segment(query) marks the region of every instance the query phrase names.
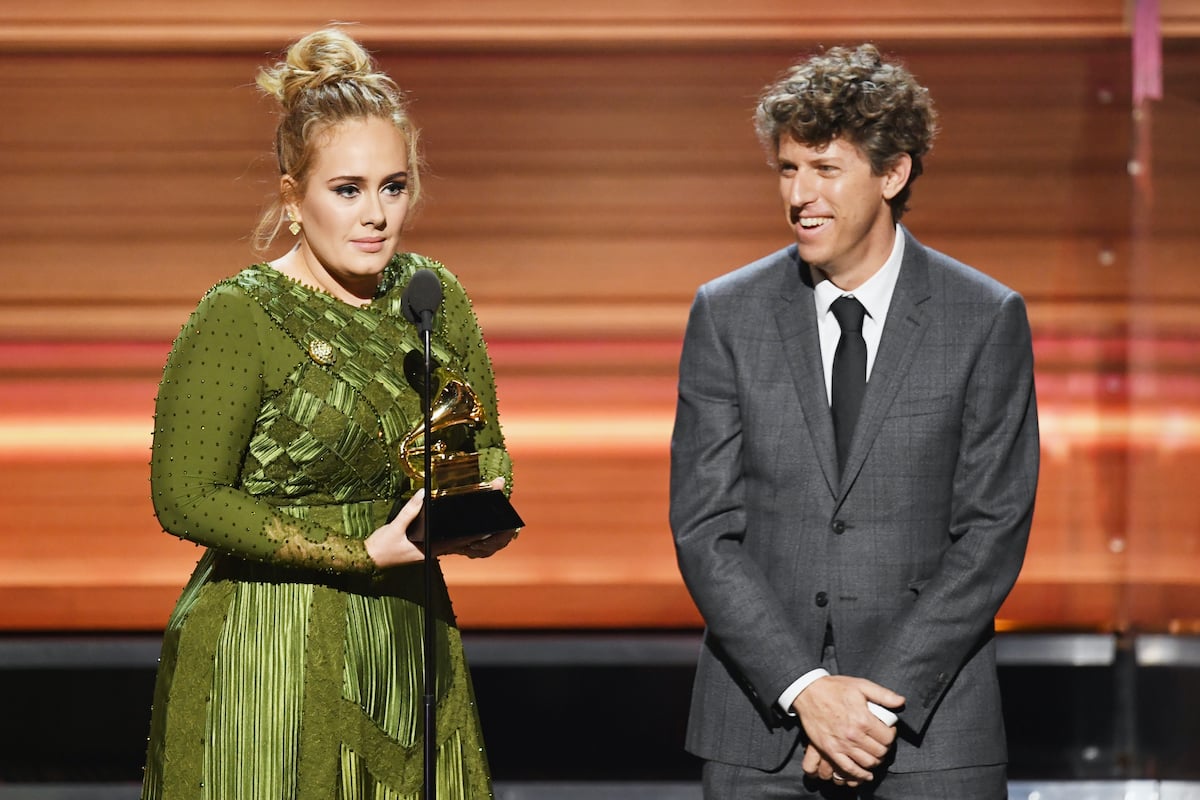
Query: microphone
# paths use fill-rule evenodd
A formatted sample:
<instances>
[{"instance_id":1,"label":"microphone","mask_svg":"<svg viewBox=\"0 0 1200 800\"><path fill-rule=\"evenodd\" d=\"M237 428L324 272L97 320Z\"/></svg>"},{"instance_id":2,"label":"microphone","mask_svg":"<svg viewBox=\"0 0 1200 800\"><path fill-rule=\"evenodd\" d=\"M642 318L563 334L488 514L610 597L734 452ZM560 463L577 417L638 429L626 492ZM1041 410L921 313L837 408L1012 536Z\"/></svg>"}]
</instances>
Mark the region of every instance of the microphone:
<instances>
[{"instance_id":1,"label":"microphone","mask_svg":"<svg viewBox=\"0 0 1200 800\"><path fill-rule=\"evenodd\" d=\"M415 273L403 293L401 301L402 312L406 319L416 325L419 333L428 333L432 331L434 313L443 301L443 289L437 276L431 269L423 268Z\"/></svg>"}]
</instances>

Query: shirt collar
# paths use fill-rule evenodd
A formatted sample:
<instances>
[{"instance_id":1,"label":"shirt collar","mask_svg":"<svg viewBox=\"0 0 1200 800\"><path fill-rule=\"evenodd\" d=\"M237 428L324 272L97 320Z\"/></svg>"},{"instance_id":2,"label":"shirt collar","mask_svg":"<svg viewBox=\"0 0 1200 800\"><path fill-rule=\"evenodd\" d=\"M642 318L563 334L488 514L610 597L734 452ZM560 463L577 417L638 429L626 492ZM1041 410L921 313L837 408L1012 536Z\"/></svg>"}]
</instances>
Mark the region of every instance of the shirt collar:
<instances>
[{"instance_id":1,"label":"shirt collar","mask_svg":"<svg viewBox=\"0 0 1200 800\"><path fill-rule=\"evenodd\" d=\"M852 295L862 303L868 315L879 324L883 324L893 294L897 283L905 246L905 236L902 227L897 223L895 239L892 250L888 258L877 272L852 292L845 292L830 281L822 276L820 272L810 267L813 278L817 313L819 318L828 313L833 302L845 295Z\"/></svg>"}]
</instances>

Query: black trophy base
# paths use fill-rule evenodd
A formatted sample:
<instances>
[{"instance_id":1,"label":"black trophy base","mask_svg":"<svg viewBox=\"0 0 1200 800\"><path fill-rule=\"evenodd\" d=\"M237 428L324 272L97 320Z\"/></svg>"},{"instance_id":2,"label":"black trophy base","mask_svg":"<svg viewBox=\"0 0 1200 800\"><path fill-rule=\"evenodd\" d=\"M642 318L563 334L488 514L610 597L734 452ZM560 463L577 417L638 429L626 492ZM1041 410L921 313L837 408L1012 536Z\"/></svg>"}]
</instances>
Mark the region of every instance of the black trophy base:
<instances>
[{"instance_id":1,"label":"black trophy base","mask_svg":"<svg viewBox=\"0 0 1200 800\"><path fill-rule=\"evenodd\" d=\"M502 491L494 489L483 489L432 497L430 503L430 538L436 541L449 541L474 538L524 527L523 521Z\"/></svg>"},{"instance_id":2,"label":"black trophy base","mask_svg":"<svg viewBox=\"0 0 1200 800\"><path fill-rule=\"evenodd\" d=\"M430 537L434 540L443 542L474 538L524 527L523 521L502 491L494 489L477 489L458 493L435 496L430 501ZM389 521L397 515L406 501L398 498L388 517Z\"/></svg>"}]
</instances>

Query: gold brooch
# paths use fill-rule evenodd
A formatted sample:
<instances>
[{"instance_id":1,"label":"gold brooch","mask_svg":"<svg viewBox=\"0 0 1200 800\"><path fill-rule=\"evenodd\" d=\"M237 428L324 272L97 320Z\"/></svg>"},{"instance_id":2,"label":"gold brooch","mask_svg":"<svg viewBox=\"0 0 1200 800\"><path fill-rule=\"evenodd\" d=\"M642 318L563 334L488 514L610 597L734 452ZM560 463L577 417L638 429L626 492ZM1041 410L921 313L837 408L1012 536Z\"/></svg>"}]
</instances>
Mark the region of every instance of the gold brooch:
<instances>
[{"instance_id":1,"label":"gold brooch","mask_svg":"<svg viewBox=\"0 0 1200 800\"><path fill-rule=\"evenodd\" d=\"M308 352L311 358L317 363L323 365L332 365L335 363L337 354L332 344L323 340L313 338L308 345Z\"/></svg>"}]
</instances>

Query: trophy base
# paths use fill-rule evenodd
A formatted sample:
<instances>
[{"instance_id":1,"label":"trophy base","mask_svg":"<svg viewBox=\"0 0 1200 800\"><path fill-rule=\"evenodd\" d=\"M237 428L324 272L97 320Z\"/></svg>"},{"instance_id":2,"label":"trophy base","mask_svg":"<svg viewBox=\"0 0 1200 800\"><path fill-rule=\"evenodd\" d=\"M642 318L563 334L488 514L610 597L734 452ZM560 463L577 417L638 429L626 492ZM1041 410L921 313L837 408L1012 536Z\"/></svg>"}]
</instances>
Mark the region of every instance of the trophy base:
<instances>
[{"instance_id":1,"label":"trophy base","mask_svg":"<svg viewBox=\"0 0 1200 800\"><path fill-rule=\"evenodd\" d=\"M429 536L436 541L448 541L473 538L524 527L524 522L503 492L495 489L480 490L441 495L435 494L430 501L431 518Z\"/></svg>"},{"instance_id":2,"label":"trophy base","mask_svg":"<svg viewBox=\"0 0 1200 800\"><path fill-rule=\"evenodd\" d=\"M429 535L432 540L442 542L474 538L524 527L524 522L503 492L495 489L481 489L462 492L442 494L435 493L429 500L430 518ZM405 502L398 498L388 518L393 519Z\"/></svg>"}]
</instances>

